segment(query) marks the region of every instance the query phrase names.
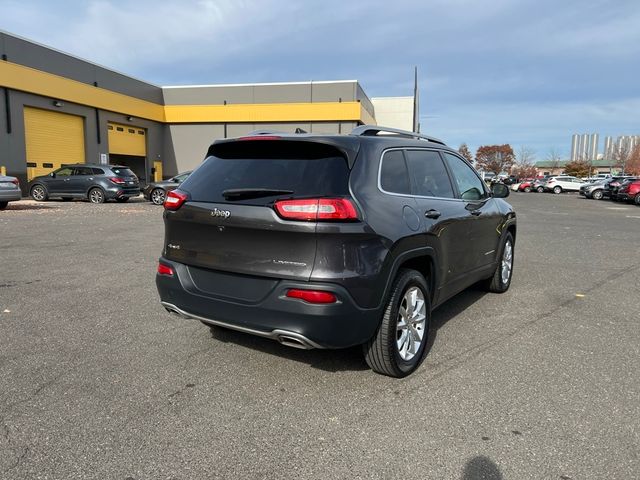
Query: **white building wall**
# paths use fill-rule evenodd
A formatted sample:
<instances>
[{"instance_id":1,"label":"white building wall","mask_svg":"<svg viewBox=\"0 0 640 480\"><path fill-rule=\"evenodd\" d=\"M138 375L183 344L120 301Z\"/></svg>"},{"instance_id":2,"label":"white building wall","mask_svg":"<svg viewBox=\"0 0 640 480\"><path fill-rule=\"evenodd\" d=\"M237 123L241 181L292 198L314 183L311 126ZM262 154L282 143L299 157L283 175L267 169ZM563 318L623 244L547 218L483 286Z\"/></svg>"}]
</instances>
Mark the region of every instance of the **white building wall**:
<instances>
[{"instance_id":1,"label":"white building wall","mask_svg":"<svg viewBox=\"0 0 640 480\"><path fill-rule=\"evenodd\" d=\"M408 97L380 97L370 98L375 110L375 118L378 126L382 126L402 129L404 130L413 131L414 113L414 99L412 95Z\"/></svg>"}]
</instances>

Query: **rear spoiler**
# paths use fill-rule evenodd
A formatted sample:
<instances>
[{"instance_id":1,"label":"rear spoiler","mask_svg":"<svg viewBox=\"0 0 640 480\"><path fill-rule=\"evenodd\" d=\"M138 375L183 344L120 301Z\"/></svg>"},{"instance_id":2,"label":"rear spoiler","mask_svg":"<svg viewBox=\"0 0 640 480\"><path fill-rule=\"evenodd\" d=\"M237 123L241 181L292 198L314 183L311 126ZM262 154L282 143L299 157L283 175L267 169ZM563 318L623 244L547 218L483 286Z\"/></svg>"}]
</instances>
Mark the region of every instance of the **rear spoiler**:
<instances>
[{"instance_id":1,"label":"rear spoiler","mask_svg":"<svg viewBox=\"0 0 640 480\"><path fill-rule=\"evenodd\" d=\"M303 133L284 133L268 131L255 131L246 136L230 139L224 139L216 140L209 148L207 152L207 157L212 156L217 156L218 153L227 152L235 148L253 150L266 147L266 141L271 146L273 142L287 142L289 149L292 143L307 144L317 144L327 147L331 147L344 156L348 163L349 168L352 168L360 148L360 143L359 138L345 135L341 136L333 135L327 136Z\"/></svg>"}]
</instances>

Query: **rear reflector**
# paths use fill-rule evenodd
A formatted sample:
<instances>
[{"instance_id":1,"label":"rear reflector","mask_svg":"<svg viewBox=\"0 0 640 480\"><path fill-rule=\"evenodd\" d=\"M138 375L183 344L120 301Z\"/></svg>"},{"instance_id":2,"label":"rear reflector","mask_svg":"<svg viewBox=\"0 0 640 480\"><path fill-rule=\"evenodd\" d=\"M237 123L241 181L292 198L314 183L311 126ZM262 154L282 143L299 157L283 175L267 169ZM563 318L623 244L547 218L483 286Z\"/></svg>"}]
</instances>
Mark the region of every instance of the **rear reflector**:
<instances>
[{"instance_id":1,"label":"rear reflector","mask_svg":"<svg viewBox=\"0 0 640 480\"><path fill-rule=\"evenodd\" d=\"M314 221L337 220L342 221L358 219L357 212L353 204L350 200L341 198L335 199L325 198L313 199L289 200L277 201L274 206L278 214L284 219L308 221Z\"/></svg>"},{"instance_id":2,"label":"rear reflector","mask_svg":"<svg viewBox=\"0 0 640 480\"><path fill-rule=\"evenodd\" d=\"M309 303L323 304L334 303L338 300L333 293L324 291L312 290L295 289L291 289L287 291L286 296L290 298L294 298L303 300Z\"/></svg>"},{"instance_id":3,"label":"rear reflector","mask_svg":"<svg viewBox=\"0 0 640 480\"><path fill-rule=\"evenodd\" d=\"M180 208L188 199L188 194L184 193L177 190L174 190L167 193L164 204L164 208L167 210L176 210Z\"/></svg>"},{"instance_id":4,"label":"rear reflector","mask_svg":"<svg viewBox=\"0 0 640 480\"><path fill-rule=\"evenodd\" d=\"M157 273L160 275L172 276L174 275L174 271L173 270L170 266L160 263L158 264Z\"/></svg>"}]
</instances>

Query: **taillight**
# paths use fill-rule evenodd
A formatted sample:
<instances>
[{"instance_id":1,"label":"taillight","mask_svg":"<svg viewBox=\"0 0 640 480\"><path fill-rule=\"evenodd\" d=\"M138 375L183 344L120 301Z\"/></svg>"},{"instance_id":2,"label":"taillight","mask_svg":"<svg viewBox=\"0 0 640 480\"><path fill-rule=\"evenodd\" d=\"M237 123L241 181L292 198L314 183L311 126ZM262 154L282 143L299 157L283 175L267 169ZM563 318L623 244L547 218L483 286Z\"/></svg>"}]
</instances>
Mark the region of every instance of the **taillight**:
<instances>
[{"instance_id":1,"label":"taillight","mask_svg":"<svg viewBox=\"0 0 640 480\"><path fill-rule=\"evenodd\" d=\"M160 275L172 276L174 275L174 271L170 266L160 263L158 264L157 273Z\"/></svg>"},{"instance_id":2,"label":"taillight","mask_svg":"<svg viewBox=\"0 0 640 480\"><path fill-rule=\"evenodd\" d=\"M188 199L188 194L184 193L177 190L174 190L167 193L164 204L164 208L167 210L176 210L180 208Z\"/></svg>"},{"instance_id":3,"label":"taillight","mask_svg":"<svg viewBox=\"0 0 640 480\"><path fill-rule=\"evenodd\" d=\"M19 180L16 178L15 177L12 181L12 183L13 183L17 186L19 186Z\"/></svg>"},{"instance_id":4,"label":"taillight","mask_svg":"<svg viewBox=\"0 0 640 480\"><path fill-rule=\"evenodd\" d=\"M287 291L286 296L290 298L300 299L306 302L311 303L322 304L335 303L337 300L335 294L326 291L316 290L292 289Z\"/></svg>"},{"instance_id":5,"label":"taillight","mask_svg":"<svg viewBox=\"0 0 640 480\"><path fill-rule=\"evenodd\" d=\"M123 178L117 177L108 177L109 180L115 184L121 185L126 183L126 182Z\"/></svg>"},{"instance_id":6,"label":"taillight","mask_svg":"<svg viewBox=\"0 0 640 480\"><path fill-rule=\"evenodd\" d=\"M238 140L243 141L249 141L270 140L279 140L283 137L278 136L268 135L258 135L254 136L250 136L242 137L238 138Z\"/></svg>"},{"instance_id":7,"label":"taillight","mask_svg":"<svg viewBox=\"0 0 640 480\"><path fill-rule=\"evenodd\" d=\"M275 208L278 214L284 219L308 221L319 221L334 220L345 221L358 219L357 212L354 205L351 200L340 198L322 198L320 199L284 200L275 202Z\"/></svg>"}]
</instances>

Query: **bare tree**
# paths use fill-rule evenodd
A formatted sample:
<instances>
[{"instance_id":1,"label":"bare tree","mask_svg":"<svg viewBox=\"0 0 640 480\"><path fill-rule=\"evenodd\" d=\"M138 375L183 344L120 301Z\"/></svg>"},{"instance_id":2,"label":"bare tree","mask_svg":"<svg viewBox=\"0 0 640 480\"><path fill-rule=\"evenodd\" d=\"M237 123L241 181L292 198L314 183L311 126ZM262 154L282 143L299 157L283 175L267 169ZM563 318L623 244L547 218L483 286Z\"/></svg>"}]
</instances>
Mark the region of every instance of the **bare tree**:
<instances>
[{"instance_id":1,"label":"bare tree","mask_svg":"<svg viewBox=\"0 0 640 480\"><path fill-rule=\"evenodd\" d=\"M516 156L516 162L511 169L511 174L520 179L536 177L537 171L535 165L535 150L525 146L521 146Z\"/></svg>"},{"instance_id":2,"label":"bare tree","mask_svg":"<svg viewBox=\"0 0 640 480\"><path fill-rule=\"evenodd\" d=\"M622 145L618 148L615 148L613 151L611 160L613 161L613 165L617 168L620 168L623 175L627 169L627 163L630 158L632 153L627 145Z\"/></svg>"},{"instance_id":3,"label":"bare tree","mask_svg":"<svg viewBox=\"0 0 640 480\"><path fill-rule=\"evenodd\" d=\"M526 146L521 146L518 151L517 158L517 164L522 165L531 165L535 163L535 159L536 151L533 149Z\"/></svg>"},{"instance_id":4,"label":"bare tree","mask_svg":"<svg viewBox=\"0 0 640 480\"><path fill-rule=\"evenodd\" d=\"M549 163L552 171L559 168L561 163L562 157L560 153L556 147L551 147L547 155L547 160Z\"/></svg>"}]
</instances>

